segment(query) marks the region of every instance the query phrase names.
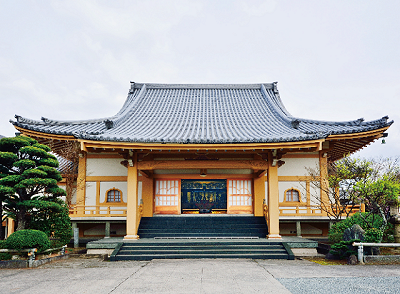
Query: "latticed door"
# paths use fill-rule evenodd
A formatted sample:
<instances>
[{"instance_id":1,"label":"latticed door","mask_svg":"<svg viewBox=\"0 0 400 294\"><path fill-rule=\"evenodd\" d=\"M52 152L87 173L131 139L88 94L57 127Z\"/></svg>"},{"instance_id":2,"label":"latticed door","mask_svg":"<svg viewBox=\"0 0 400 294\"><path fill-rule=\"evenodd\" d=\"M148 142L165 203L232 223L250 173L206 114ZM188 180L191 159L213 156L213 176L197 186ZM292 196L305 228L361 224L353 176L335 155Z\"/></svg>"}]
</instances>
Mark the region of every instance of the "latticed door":
<instances>
[{"instance_id":1,"label":"latticed door","mask_svg":"<svg viewBox=\"0 0 400 294\"><path fill-rule=\"evenodd\" d=\"M155 214L179 214L179 197L180 191L179 193L180 180L169 180L155 180L155 200L154 198L155 205Z\"/></svg>"},{"instance_id":2,"label":"latticed door","mask_svg":"<svg viewBox=\"0 0 400 294\"><path fill-rule=\"evenodd\" d=\"M253 213L253 207L252 203L253 199L252 194L252 180L242 179L228 179L228 213L249 213L247 214Z\"/></svg>"}]
</instances>

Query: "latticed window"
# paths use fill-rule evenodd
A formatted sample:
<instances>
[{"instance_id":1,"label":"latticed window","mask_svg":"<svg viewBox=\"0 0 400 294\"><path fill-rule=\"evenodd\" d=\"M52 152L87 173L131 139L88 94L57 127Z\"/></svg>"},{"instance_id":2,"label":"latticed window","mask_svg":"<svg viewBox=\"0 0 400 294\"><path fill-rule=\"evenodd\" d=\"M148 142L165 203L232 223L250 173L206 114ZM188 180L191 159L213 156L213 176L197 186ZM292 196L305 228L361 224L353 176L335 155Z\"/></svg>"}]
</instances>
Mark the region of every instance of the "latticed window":
<instances>
[{"instance_id":1,"label":"latticed window","mask_svg":"<svg viewBox=\"0 0 400 294\"><path fill-rule=\"evenodd\" d=\"M290 189L286 191L286 201L295 202L299 202L300 200L300 195L298 194L300 194L298 190L292 189Z\"/></svg>"},{"instance_id":2,"label":"latticed window","mask_svg":"<svg viewBox=\"0 0 400 294\"><path fill-rule=\"evenodd\" d=\"M107 192L107 202L121 202L121 191L116 189L112 189Z\"/></svg>"}]
</instances>

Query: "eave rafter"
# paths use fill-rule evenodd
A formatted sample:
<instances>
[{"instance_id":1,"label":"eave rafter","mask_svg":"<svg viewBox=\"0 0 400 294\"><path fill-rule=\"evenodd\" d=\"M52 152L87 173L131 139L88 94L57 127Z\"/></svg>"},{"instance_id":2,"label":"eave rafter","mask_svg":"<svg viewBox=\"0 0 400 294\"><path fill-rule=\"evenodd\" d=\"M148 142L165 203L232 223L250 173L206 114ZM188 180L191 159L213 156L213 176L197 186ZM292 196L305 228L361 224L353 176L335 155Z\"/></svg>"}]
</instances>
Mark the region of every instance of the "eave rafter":
<instances>
[{"instance_id":1,"label":"eave rafter","mask_svg":"<svg viewBox=\"0 0 400 294\"><path fill-rule=\"evenodd\" d=\"M155 152L172 154L177 152L200 153L208 152L223 153L221 152L261 153L276 150L284 153L291 152L313 152L323 150L323 142L329 142L330 146L327 151L329 161L334 161L339 159L348 154L351 154L367 146L376 140L382 137L384 133L390 126L370 131L358 133L331 135L324 139L308 141L265 143L248 143L226 144L195 144L159 143L138 143L101 141L81 140L71 136L51 134L38 132L25 129L16 126L16 128L22 135L31 137L36 139L41 143L50 146L56 152L64 147L67 141L75 141L80 143L81 151L92 152L116 152L123 153L130 150L145 153L151 153Z\"/></svg>"},{"instance_id":2,"label":"eave rafter","mask_svg":"<svg viewBox=\"0 0 400 294\"><path fill-rule=\"evenodd\" d=\"M389 127L379 129L375 130L366 132L351 134L331 135L326 139L332 145L328 152L329 161L334 161L344 157L349 154L352 154L362 149L383 136L383 134Z\"/></svg>"}]
</instances>

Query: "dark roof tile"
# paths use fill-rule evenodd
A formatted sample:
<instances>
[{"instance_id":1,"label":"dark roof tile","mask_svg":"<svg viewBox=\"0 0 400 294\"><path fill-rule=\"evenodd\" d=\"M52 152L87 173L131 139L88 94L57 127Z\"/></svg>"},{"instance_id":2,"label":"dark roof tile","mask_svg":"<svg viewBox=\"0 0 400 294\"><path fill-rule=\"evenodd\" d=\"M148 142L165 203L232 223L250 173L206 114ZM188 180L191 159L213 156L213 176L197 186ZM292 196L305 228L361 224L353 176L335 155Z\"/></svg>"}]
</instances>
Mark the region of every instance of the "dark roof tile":
<instances>
[{"instance_id":1,"label":"dark roof tile","mask_svg":"<svg viewBox=\"0 0 400 294\"><path fill-rule=\"evenodd\" d=\"M326 137L331 134L357 133L389 126L393 122L388 122L388 116L374 121L366 122L362 119L345 122L320 121L296 118L290 115L282 103L275 83L265 84L201 85L147 84L132 83L128 96L120 111L112 117L92 120L74 121L60 121L43 118L39 122L15 115L17 121L10 121L15 125L23 128L45 133L71 135L81 139L130 142L213 143L283 142L313 140Z\"/></svg>"}]
</instances>

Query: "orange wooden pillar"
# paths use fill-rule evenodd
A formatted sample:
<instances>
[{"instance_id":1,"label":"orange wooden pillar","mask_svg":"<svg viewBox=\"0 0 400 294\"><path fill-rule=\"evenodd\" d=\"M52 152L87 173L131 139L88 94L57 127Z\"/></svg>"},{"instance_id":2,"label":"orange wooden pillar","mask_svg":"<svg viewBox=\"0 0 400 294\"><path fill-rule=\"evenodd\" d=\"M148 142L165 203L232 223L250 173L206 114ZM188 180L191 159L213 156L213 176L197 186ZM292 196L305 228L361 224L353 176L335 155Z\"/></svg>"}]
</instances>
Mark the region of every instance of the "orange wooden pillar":
<instances>
[{"instance_id":1,"label":"orange wooden pillar","mask_svg":"<svg viewBox=\"0 0 400 294\"><path fill-rule=\"evenodd\" d=\"M153 216L154 206L154 182L153 178L143 177L142 178L142 191L143 211L143 216L146 217L151 217Z\"/></svg>"},{"instance_id":2,"label":"orange wooden pillar","mask_svg":"<svg viewBox=\"0 0 400 294\"><path fill-rule=\"evenodd\" d=\"M265 176L261 176L254 179L254 215L257 216L263 216L264 214L264 209L265 189Z\"/></svg>"},{"instance_id":3,"label":"orange wooden pillar","mask_svg":"<svg viewBox=\"0 0 400 294\"><path fill-rule=\"evenodd\" d=\"M268 163L269 161L268 176L268 217L269 225L268 229L269 233L267 237L270 239L281 239L279 228L279 192L278 169L278 165L276 164L273 166L272 154L270 152Z\"/></svg>"},{"instance_id":4,"label":"orange wooden pillar","mask_svg":"<svg viewBox=\"0 0 400 294\"><path fill-rule=\"evenodd\" d=\"M76 198L76 205L78 205L78 209L77 208L78 213L84 214L85 197L86 191L86 181L87 159L87 153L83 151L79 154L77 185Z\"/></svg>"},{"instance_id":5,"label":"orange wooden pillar","mask_svg":"<svg viewBox=\"0 0 400 294\"><path fill-rule=\"evenodd\" d=\"M15 230L15 221L13 219L9 218L7 218L7 237L11 235Z\"/></svg>"},{"instance_id":6,"label":"orange wooden pillar","mask_svg":"<svg viewBox=\"0 0 400 294\"><path fill-rule=\"evenodd\" d=\"M320 194L321 200L321 204L323 203L328 209L331 207L330 204L329 196L327 192L329 187L329 183L327 179L328 171L328 164L326 152L322 151L320 151L319 161L320 167L320 181L321 189ZM326 215L328 214L326 211Z\"/></svg>"},{"instance_id":7,"label":"orange wooden pillar","mask_svg":"<svg viewBox=\"0 0 400 294\"><path fill-rule=\"evenodd\" d=\"M137 235L138 225L138 212L139 214L138 205L138 180L137 157L137 153L134 153L132 160L128 160L127 188L127 208L126 231L126 235L123 239L134 240L139 239L139 236Z\"/></svg>"}]
</instances>

